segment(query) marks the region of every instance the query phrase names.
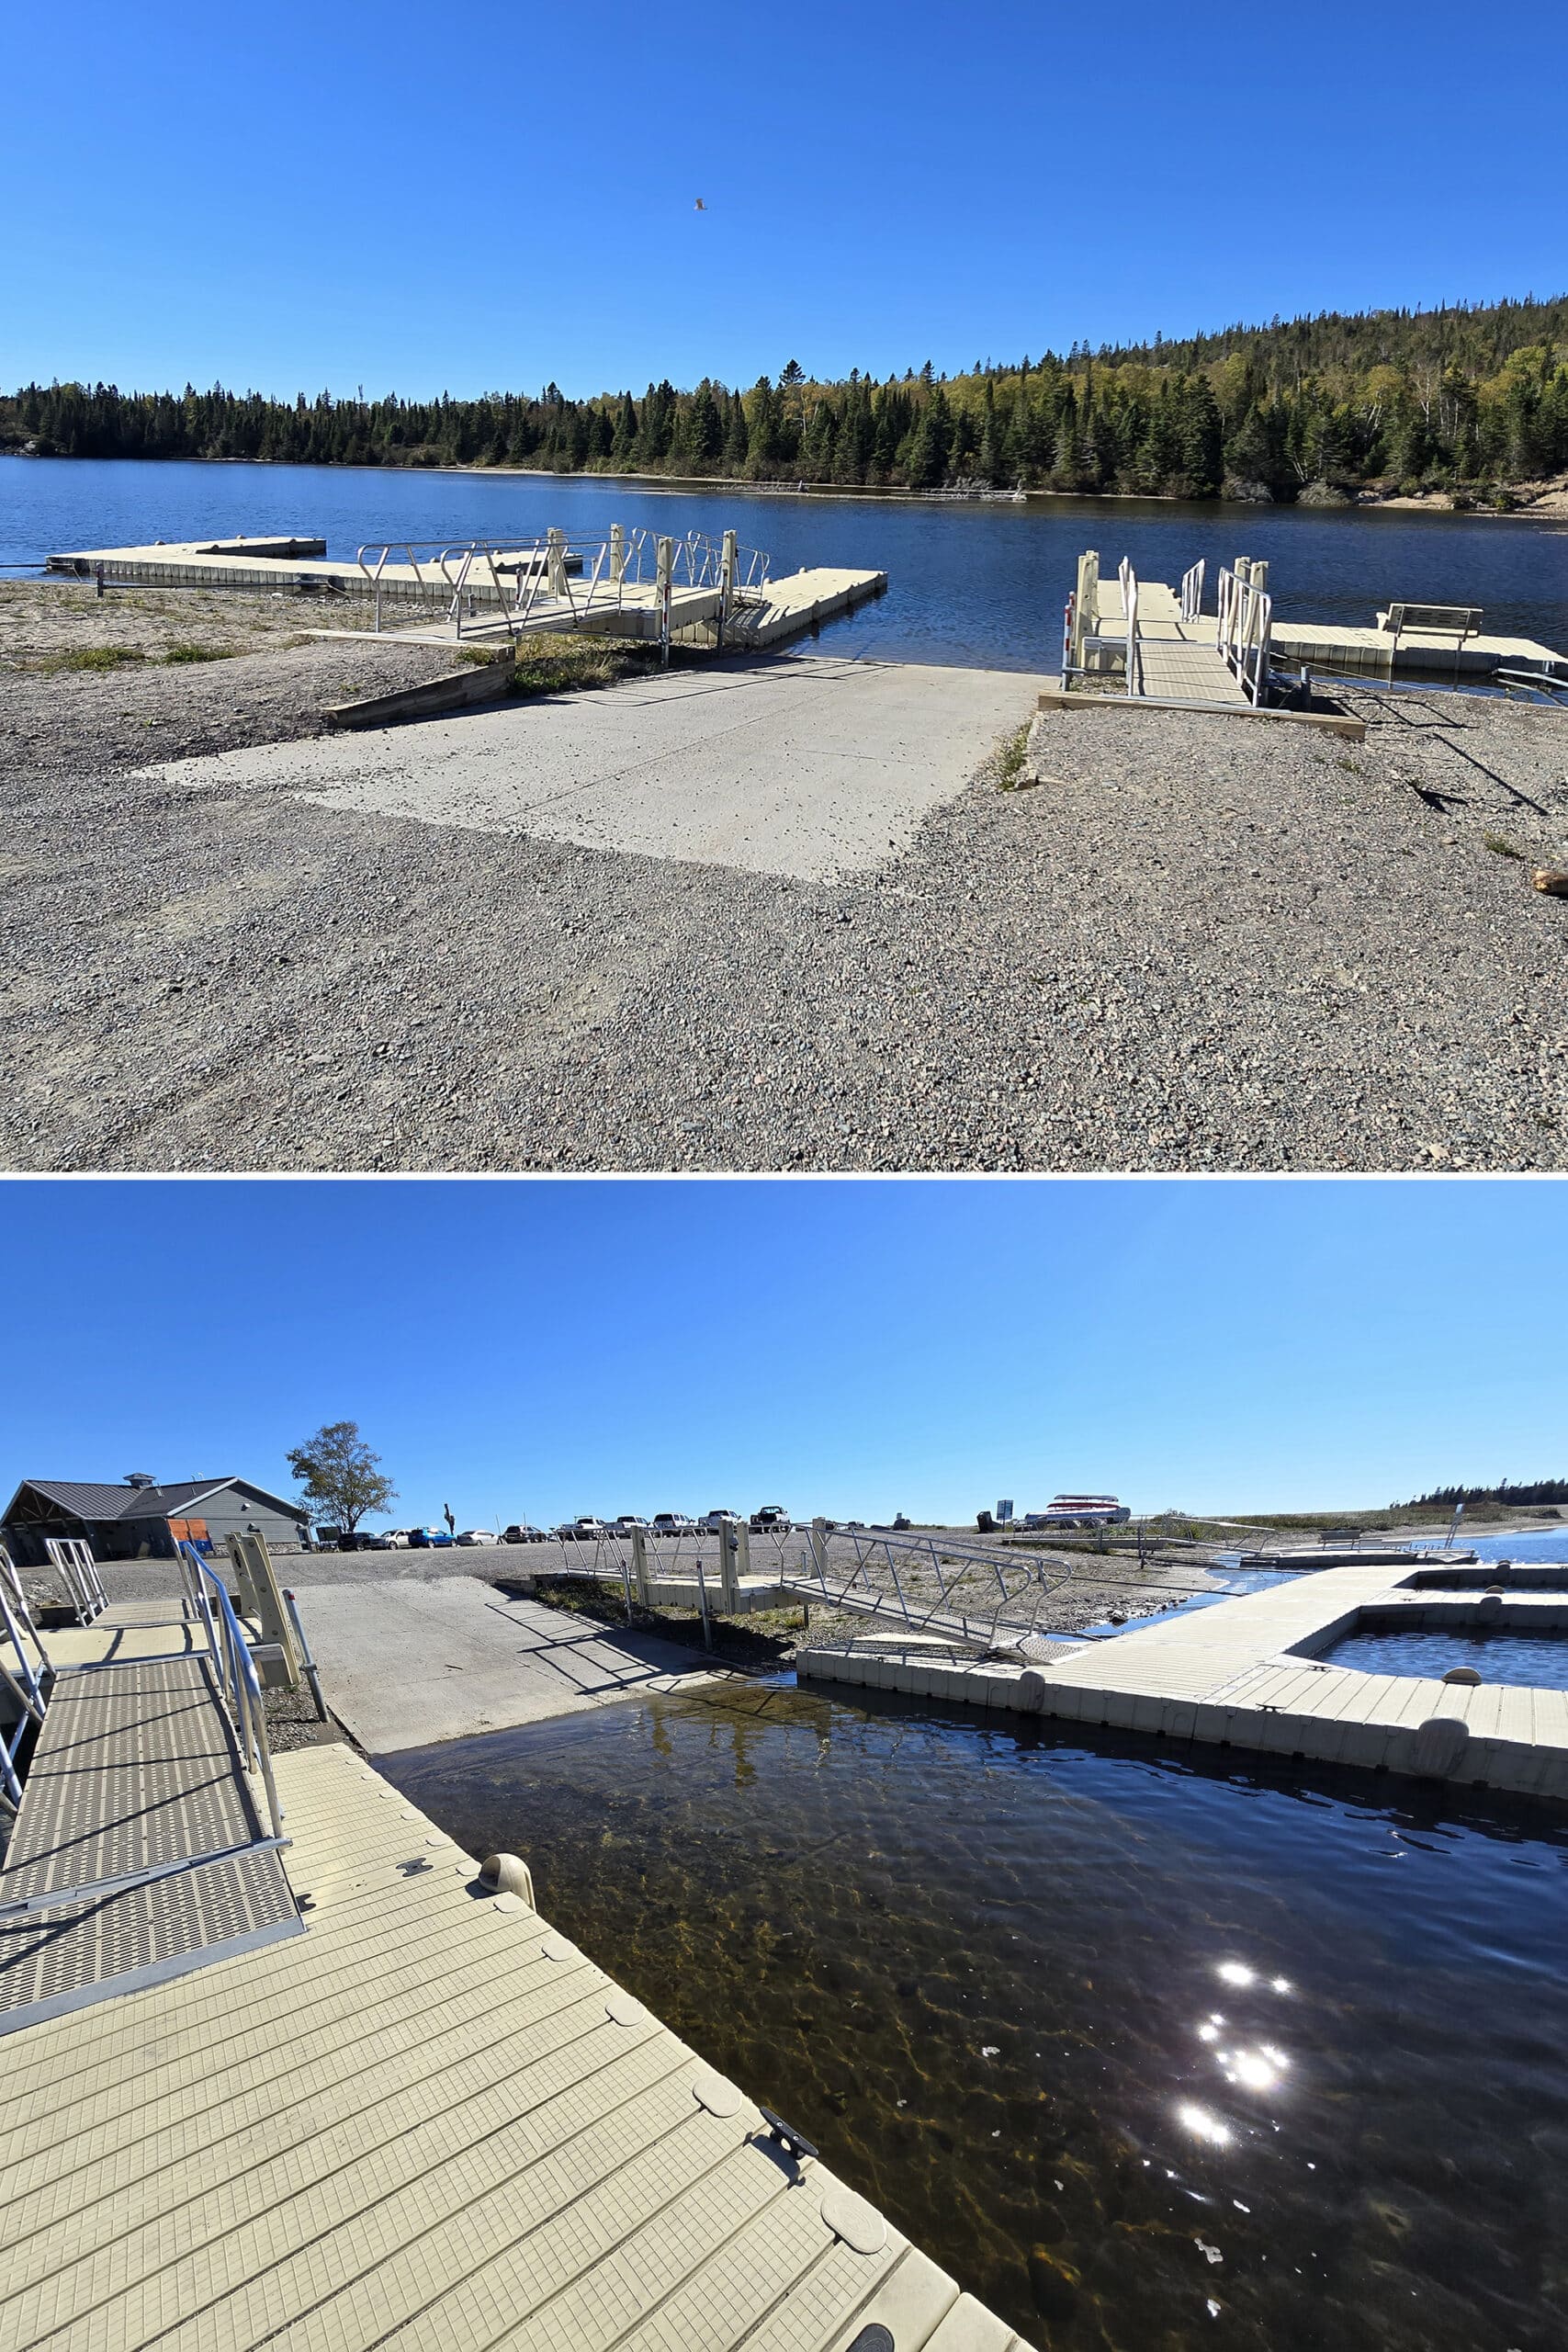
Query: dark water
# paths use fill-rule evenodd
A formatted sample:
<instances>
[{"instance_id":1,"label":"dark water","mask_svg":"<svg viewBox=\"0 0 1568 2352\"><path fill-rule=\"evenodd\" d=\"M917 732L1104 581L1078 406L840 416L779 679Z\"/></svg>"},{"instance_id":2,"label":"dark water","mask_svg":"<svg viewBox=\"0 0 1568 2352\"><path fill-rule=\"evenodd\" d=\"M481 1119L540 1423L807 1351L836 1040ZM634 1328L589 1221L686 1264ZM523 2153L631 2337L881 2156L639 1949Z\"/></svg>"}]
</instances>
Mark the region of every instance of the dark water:
<instances>
[{"instance_id":1,"label":"dark water","mask_svg":"<svg viewBox=\"0 0 1568 2352\"><path fill-rule=\"evenodd\" d=\"M829 2163L1028 2337L1058 2352L1185 2352L1190 2346L1288 2352L1541 2352L1568 2342L1568 1835L1548 1815L1325 1769L1221 1770L1147 1747L1080 1747L1024 1725L1007 1730L760 1686L716 1702L646 1700L557 1724L385 1759L383 1769L472 1853L511 1849L529 1858L546 1912L705 2055L817 2141Z\"/></svg>"},{"instance_id":2,"label":"dark water","mask_svg":"<svg viewBox=\"0 0 1568 2352\"><path fill-rule=\"evenodd\" d=\"M37 564L51 551L222 535L294 532L326 537L332 555L350 560L360 544L389 539L529 536L555 524L574 534L602 536L613 520L669 529L737 527L744 543L769 550L776 572L818 563L886 571L889 594L822 632L835 650L892 659L1032 669L1057 666L1063 606L1083 547L1095 546L1110 570L1125 552L1142 574L1174 582L1201 555L1214 568L1242 554L1268 559L1280 617L1366 624L1389 596L1481 605L1489 628L1568 648L1568 524L1403 513L1331 512L1148 502L1041 500L1021 507L673 491L592 480L245 465L0 458L0 564Z\"/></svg>"},{"instance_id":3,"label":"dark water","mask_svg":"<svg viewBox=\"0 0 1568 2352\"><path fill-rule=\"evenodd\" d=\"M1414 1629L1358 1632L1323 1654L1336 1665L1372 1673L1439 1679L1453 1668L1475 1668L1484 1682L1568 1690L1568 1637L1562 1634Z\"/></svg>"}]
</instances>

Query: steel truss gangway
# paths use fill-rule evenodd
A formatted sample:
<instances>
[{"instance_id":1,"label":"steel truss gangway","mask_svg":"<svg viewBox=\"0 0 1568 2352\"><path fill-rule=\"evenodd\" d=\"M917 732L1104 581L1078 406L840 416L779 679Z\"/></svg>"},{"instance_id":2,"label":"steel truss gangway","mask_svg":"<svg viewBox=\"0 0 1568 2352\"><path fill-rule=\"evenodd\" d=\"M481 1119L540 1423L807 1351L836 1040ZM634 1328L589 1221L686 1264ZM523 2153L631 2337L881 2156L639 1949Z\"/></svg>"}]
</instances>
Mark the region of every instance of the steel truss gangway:
<instances>
[{"instance_id":1,"label":"steel truss gangway","mask_svg":"<svg viewBox=\"0 0 1568 2352\"><path fill-rule=\"evenodd\" d=\"M260 1676L225 1585L191 1545L180 1546L183 1606L164 1647L143 1611L125 1611L141 1637L122 1652L113 1605L99 1611L87 1632L101 1636L96 1656L52 1654L39 1634L16 1567L0 1551L0 1700L18 1720L0 1734L0 1828L8 1832L0 1885L0 2035L303 1931L281 1860L287 1840L268 1751Z\"/></svg>"}]
</instances>

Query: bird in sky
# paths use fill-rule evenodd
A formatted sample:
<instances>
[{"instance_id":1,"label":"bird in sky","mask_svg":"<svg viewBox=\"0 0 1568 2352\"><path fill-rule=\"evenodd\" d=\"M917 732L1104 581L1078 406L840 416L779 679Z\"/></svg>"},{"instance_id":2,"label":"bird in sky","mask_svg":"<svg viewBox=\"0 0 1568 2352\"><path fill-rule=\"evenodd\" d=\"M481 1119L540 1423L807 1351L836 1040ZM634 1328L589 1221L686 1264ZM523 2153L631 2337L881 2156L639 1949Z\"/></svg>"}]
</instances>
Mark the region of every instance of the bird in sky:
<instances>
[{"instance_id":1,"label":"bird in sky","mask_svg":"<svg viewBox=\"0 0 1568 2352\"><path fill-rule=\"evenodd\" d=\"M694 209L699 212L705 212L707 209L705 199L699 197L695 201Z\"/></svg>"}]
</instances>

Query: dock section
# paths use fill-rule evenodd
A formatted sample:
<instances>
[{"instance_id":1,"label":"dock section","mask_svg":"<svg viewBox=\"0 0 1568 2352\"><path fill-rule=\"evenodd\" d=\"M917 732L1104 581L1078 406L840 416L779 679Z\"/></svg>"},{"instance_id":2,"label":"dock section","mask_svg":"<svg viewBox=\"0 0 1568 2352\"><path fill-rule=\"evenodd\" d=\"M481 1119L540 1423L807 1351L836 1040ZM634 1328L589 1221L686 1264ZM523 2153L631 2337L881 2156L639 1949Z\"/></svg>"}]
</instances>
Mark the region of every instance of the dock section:
<instances>
[{"instance_id":1,"label":"dock section","mask_svg":"<svg viewBox=\"0 0 1568 2352\"><path fill-rule=\"evenodd\" d=\"M465 1853L345 1747L288 1755L276 1764L302 1936L0 2041L0 2225L7 2255L0 2288L0 2352L236 2352L264 2344L294 2352L1029 2352L1026 2346L736 2086L721 2077L516 1893L495 1894Z\"/></svg>"},{"instance_id":2,"label":"dock section","mask_svg":"<svg viewBox=\"0 0 1568 2352\"><path fill-rule=\"evenodd\" d=\"M520 638L579 631L696 647L760 650L799 635L886 591L885 572L815 566L773 581L764 556L737 548L732 533L720 542L616 529L600 542L572 543L558 530L516 545L475 541L361 548L351 560L330 559L321 538L224 539L81 549L51 555L47 571L96 582L100 593L131 586L290 595L344 608L333 632L390 637L391 641L502 643Z\"/></svg>"},{"instance_id":3,"label":"dock section","mask_svg":"<svg viewBox=\"0 0 1568 2352\"><path fill-rule=\"evenodd\" d=\"M301 1933L299 1917L282 1866L279 1822L267 1816L246 1767L254 1754L227 1702L221 1665L197 1645L190 1623L152 1622L142 1607L122 1626L112 1608L70 1639L77 1657L68 1663L63 1644L50 1652L51 1685L0 1876L0 2037Z\"/></svg>"},{"instance_id":4,"label":"dock section","mask_svg":"<svg viewBox=\"0 0 1568 2352\"><path fill-rule=\"evenodd\" d=\"M1457 1685L1425 1677L1381 1675L1336 1664L1319 1654L1359 1625L1446 1624L1456 1630L1547 1630L1551 1615L1541 1599L1444 1596L1392 1579L1387 1566L1373 1563L1303 1576L1283 1588L1215 1604L1106 1639L1074 1642L1070 1654L1029 1666L934 1660L915 1646L836 1645L800 1651L796 1668L803 1680L849 1683L1071 1724L1118 1728L1176 1739L1403 1772L1568 1802L1568 1692L1501 1684Z\"/></svg>"}]
</instances>

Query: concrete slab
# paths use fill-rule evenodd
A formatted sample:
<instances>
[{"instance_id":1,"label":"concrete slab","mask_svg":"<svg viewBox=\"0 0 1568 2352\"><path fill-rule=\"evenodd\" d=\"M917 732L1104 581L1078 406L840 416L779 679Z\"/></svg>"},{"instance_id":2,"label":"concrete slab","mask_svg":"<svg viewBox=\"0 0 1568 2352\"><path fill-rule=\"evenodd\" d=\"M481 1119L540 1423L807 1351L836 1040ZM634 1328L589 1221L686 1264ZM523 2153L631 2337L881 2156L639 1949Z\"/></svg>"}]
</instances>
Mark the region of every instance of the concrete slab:
<instances>
[{"instance_id":1,"label":"concrete slab","mask_svg":"<svg viewBox=\"0 0 1568 2352\"><path fill-rule=\"evenodd\" d=\"M1027 673L846 662L816 655L735 662L393 730L258 747L164 765L152 773L188 789L286 789L333 808L822 881L874 867L909 844L929 810L956 797L999 739L1028 719L1043 681Z\"/></svg>"},{"instance_id":2,"label":"concrete slab","mask_svg":"<svg viewBox=\"0 0 1568 2352\"><path fill-rule=\"evenodd\" d=\"M423 1746L578 1713L641 1693L688 1689L713 1678L703 1659L657 1637L609 1629L529 1600L510 1600L479 1580L452 1576L438 1582L294 1588L308 1639L317 1658L328 1703L361 1745L372 1754Z\"/></svg>"}]
</instances>

